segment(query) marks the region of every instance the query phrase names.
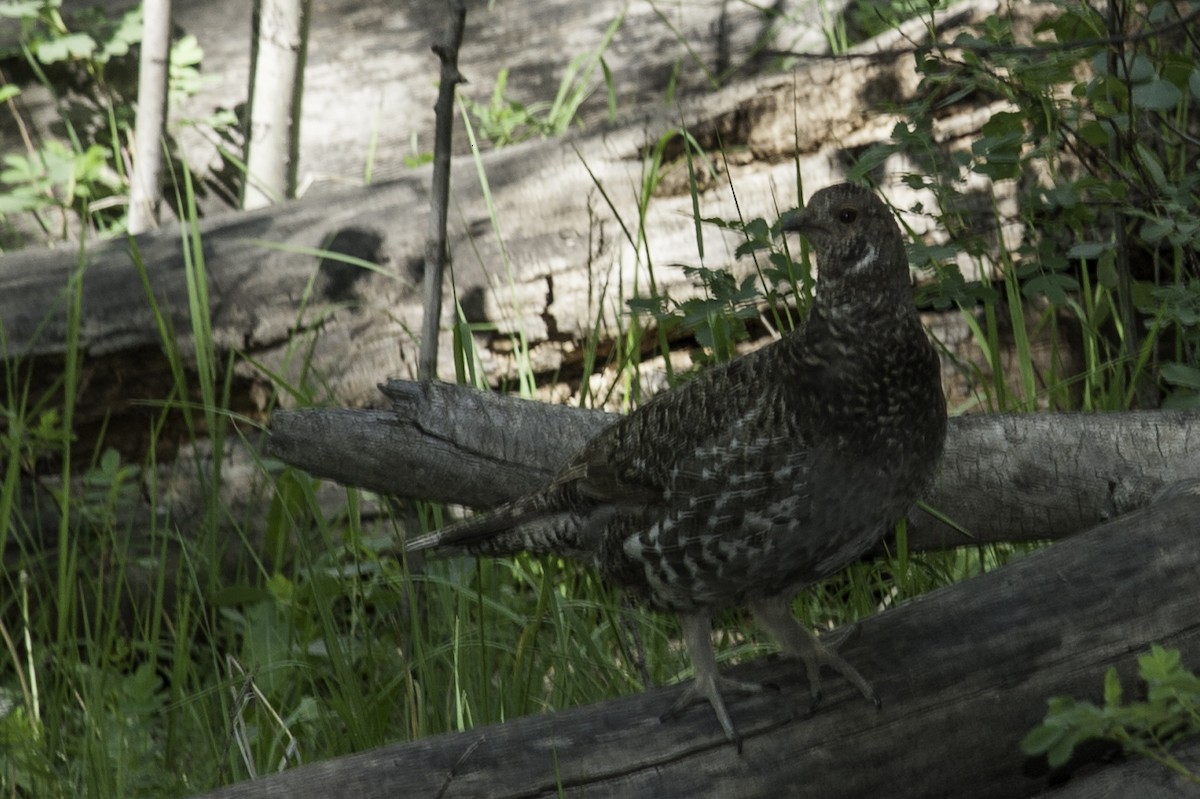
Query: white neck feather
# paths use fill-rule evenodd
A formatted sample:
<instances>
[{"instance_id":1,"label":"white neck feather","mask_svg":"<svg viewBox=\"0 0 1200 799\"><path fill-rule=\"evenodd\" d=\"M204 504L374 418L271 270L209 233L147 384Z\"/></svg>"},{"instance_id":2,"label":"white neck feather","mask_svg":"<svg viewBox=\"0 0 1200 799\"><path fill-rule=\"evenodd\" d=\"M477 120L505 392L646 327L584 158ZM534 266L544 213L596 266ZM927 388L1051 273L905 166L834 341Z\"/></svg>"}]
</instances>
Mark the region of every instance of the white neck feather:
<instances>
[{"instance_id":1,"label":"white neck feather","mask_svg":"<svg viewBox=\"0 0 1200 799\"><path fill-rule=\"evenodd\" d=\"M878 256L878 250L874 244L868 244L865 255L852 265L848 271L851 273L856 273L868 267L875 262Z\"/></svg>"}]
</instances>

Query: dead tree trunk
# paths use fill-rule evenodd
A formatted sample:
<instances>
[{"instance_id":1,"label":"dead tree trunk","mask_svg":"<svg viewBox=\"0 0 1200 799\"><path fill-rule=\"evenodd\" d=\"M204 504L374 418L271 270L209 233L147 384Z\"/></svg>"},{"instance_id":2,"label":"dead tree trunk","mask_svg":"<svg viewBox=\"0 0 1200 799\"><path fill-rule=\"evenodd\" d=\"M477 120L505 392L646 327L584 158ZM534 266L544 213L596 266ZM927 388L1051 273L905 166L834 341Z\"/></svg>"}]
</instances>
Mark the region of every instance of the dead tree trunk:
<instances>
[{"instance_id":1,"label":"dead tree trunk","mask_svg":"<svg viewBox=\"0 0 1200 799\"><path fill-rule=\"evenodd\" d=\"M1063 538L1147 503L1157 491L1179 480L1200 478L1200 414L1163 412L1099 414L978 415L951 419L941 474L925 501L967 531L967 536L922 511L914 512L909 529L909 545L922 550L977 543ZM394 401L394 412L308 410L276 413L266 447L270 454L319 476L389 494L489 508L544 484L589 438L616 419L613 414L521 400L446 384L391 381L385 391Z\"/></svg>"},{"instance_id":2,"label":"dead tree trunk","mask_svg":"<svg viewBox=\"0 0 1200 799\"><path fill-rule=\"evenodd\" d=\"M729 709L746 737L743 754L726 743L711 714L698 709L665 724L657 721L680 689L669 687L606 703L373 750L215 791L211 799L353 795L359 799L400 796L479 797L682 797L712 796L849 798L959 796L1004 799L1034 795L1068 772L1046 775L1044 763L1025 759L1018 742L1045 714L1047 697L1061 694L1100 700L1105 670L1115 664L1127 686L1133 684L1136 656L1154 642L1181 649L1185 665L1200 663L1200 629L1195 622L1200 599L1200 495L1185 492L980 577L928 594L863 622L843 652L879 690L884 706L879 713L842 681L829 679L825 703L809 718L793 718L792 709L808 702L801 670L792 662L768 659L733 669L737 677L775 682L781 693L738 698ZM1108 765L1098 772L1109 796L1184 796L1178 779L1151 770ZM1087 772L1100 767L1078 761L1067 768Z\"/></svg>"}]
</instances>

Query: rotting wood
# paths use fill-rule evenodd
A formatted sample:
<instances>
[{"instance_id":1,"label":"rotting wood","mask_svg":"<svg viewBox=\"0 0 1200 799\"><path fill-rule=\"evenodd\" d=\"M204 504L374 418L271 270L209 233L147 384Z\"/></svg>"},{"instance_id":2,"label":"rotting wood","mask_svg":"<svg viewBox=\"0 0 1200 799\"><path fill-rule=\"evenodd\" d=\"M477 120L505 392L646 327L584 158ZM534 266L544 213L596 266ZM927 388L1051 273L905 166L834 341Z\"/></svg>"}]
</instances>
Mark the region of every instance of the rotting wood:
<instances>
[{"instance_id":1,"label":"rotting wood","mask_svg":"<svg viewBox=\"0 0 1200 799\"><path fill-rule=\"evenodd\" d=\"M842 651L880 691L884 707L878 713L840 679L827 679L825 703L811 716L793 720L789 707L808 703L799 667L787 661L765 659L729 670L738 677L777 683L781 692L735 698L730 708L746 738L742 755L724 740L710 713L690 712L666 724L657 720L680 688L668 687L603 703L371 750L214 791L209 799L352 795L360 799L397 796L500 797L678 797L720 796L889 797L966 796L1001 799L1038 795L1051 783L1101 768L1109 786L1122 784L1123 767L1078 761L1053 774L1020 753L1019 741L1045 714L1047 697L1064 694L1099 701L1106 669L1115 665L1126 684L1133 684L1137 655L1154 642L1181 650L1185 665L1200 662L1200 629L1197 625L1200 496L1184 492L991 572L934 592L863 621ZM1133 785L1146 785L1143 769L1132 769Z\"/></svg>"}]
</instances>

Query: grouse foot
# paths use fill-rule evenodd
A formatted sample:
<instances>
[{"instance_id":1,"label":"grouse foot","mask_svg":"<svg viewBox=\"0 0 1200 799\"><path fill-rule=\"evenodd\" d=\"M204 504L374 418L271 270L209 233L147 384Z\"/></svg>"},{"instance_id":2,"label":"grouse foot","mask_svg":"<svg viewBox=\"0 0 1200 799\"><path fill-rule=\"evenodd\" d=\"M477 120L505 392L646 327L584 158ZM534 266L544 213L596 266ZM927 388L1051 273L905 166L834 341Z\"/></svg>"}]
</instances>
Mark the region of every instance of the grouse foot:
<instances>
[{"instance_id":1,"label":"grouse foot","mask_svg":"<svg viewBox=\"0 0 1200 799\"><path fill-rule=\"evenodd\" d=\"M792 614L790 598L777 597L751 603L751 609L756 621L778 641L785 652L800 659L804 665L810 686L811 701L810 710L816 708L822 698L820 671L821 666L828 666L839 673L862 693L865 698L880 709L881 703L874 690L855 668L834 652L832 648L821 643L814 634L796 620Z\"/></svg>"},{"instance_id":2,"label":"grouse foot","mask_svg":"<svg viewBox=\"0 0 1200 799\"><path fill-rule=\"evenodd\" d=\"M742 746L742 739L731 719L722 697L722 691L747 694L758 693L764 690L764 685L723 677L718 674L711 639L711 624L709 614L681 615L685 643L693 666L694 678L668 711L661 716L660 720L665 721L676 717L694 703L707 699L713 709L727 739L736 744L740 753Z\"/></svg>"}]
</instances>

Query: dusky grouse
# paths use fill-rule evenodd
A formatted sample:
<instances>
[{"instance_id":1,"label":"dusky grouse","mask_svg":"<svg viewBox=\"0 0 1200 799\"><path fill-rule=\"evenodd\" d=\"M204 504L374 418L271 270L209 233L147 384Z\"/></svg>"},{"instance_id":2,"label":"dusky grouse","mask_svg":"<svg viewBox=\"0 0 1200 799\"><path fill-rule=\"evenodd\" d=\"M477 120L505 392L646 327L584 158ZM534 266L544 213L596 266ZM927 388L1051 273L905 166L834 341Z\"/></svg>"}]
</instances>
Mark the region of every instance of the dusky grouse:
<instances>
[{"instance_id":1,"label":"dusky grouse","mask_svg":"<svg viewBox=\"0 0 1200 799\"><path fill-rule=\"evenodd\" d=\"M653 398L593 438L546 487L489 513L411 540L409 551L433 548L493 556L524 551L572 556L587 562L650 608L679 614L695 677L667 715L674 715L696 700L708 700L729 740L741 741L722 699L721 690L752 691L760 687L718 676L711 640L711 615L724 607L748 605L758 623L804 664L814 704L820 697L820 667L830 666L878 705L874 691L859 673L796 620L789 605L799 590L844 568L883 537L892 523L909 509L932 476L942 449L947 419L938 358L917 317L901 234L889 208L867 189L843 183L819 191L782 226L807 236L820 268L814 303L805 321L794 331L762 349L711 369Z\"/></svg>"}]
</instances>

